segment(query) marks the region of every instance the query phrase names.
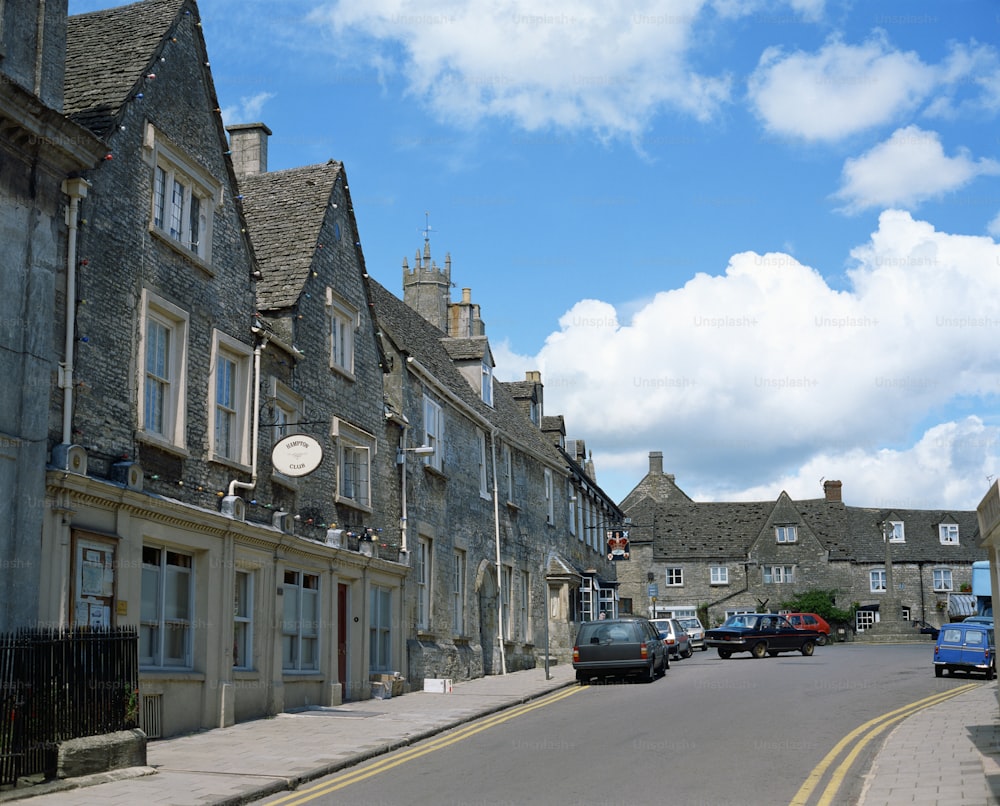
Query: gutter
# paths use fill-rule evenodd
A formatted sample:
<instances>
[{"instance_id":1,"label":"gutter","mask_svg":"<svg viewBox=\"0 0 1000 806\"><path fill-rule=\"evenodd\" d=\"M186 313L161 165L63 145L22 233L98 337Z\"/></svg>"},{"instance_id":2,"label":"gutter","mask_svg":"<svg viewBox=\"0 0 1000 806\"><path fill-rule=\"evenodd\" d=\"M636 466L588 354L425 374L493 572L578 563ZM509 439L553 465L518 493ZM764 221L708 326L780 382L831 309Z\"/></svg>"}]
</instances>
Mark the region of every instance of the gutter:
<instances>
[{"instance_id":1,"label":"gutter","mask_svg":"<svg viewBox=\"0 0 1000 806\"><path fill-rule=\"evenodd\" d=\"M61 187L62 191L70 197L70 203L66 215L66 222L68 229L67 239L65 321L64 361L60 368L60 385L63 390L63 405L62 444L67 445L71 444L72 436L74 369L76 302L76 273L79 201L86 197L90 185L85 179L79 177L64 180Z\"/></svg>"}]
</instances>

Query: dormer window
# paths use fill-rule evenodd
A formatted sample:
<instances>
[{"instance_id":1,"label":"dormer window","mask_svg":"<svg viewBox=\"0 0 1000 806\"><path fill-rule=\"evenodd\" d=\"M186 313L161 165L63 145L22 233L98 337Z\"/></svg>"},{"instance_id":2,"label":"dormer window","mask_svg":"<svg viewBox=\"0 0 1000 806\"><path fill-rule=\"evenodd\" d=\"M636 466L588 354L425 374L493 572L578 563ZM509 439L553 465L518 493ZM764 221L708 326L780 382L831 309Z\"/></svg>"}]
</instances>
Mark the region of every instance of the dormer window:
<instances>
[{"instance_id":1,"label":"dormer window","mask_svg":"<svg viewBox=\"0 0 1000 806\"><path fill-rule=\"evenodd\" d=\"M958 524L939 524L939 537L941 545L959 545L959 528Z\"/></svg>"},{"instance_id":2,"label":"dormer window","mask_svg":"<svg viewBox=\"0 0 1000 806\"><path fill-rule=\"evenodd\" d=\"M484 361L482 365L481 399L486 405L493 406L493 369L491 365Z\"/></svg>"},{"instance_id":3,"label":"dormer window","mask_svg":"<svg viewBox=\"0 0 1000 806\"><path fill-rule=\"evenodd\" d=\"M794 525L780 525L775 527L776 539L776 543L793 543L797 542L797 527Z\"/></svg>"},{"instance_id":4,"label":"dormer window","mask_svg":"<svg viewBox=\"0 0 1000 806\"><path fill-rule=\"evenodd\" d=\"M888 537L890 543L905 543L904 523L901 521L889 521L886 530Z\"/></svg>"}]
</instances>

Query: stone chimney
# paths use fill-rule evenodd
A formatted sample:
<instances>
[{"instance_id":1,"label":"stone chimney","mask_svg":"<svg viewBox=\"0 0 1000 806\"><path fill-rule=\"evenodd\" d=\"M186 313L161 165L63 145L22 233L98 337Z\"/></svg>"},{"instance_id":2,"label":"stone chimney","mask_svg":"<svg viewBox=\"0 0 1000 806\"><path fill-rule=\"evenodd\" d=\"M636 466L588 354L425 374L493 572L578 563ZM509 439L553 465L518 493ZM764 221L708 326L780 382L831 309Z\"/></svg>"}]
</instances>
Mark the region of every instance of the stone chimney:
<instances>
[{"instance_id":1,"label":"stone chimney","mask_svg":"<svg viewBox=\"0 0 1000 806\"><path fill-rule=\"evenodd\" d=\"M663 475L663 455L661 451L651 451L649 454L649 475Z\"/></svg>"},{"instance_id":2,"label":"stone chimney","mask_svg":"<svg viewBox=\"0 0 1000 806\"><path fill-rule=\"evenodd\" d=\"M480 318L480 306L471 302L471 288L462 288L461 303L448 303L448 335L454 338L471 338L485 335L485 325Z\"/></svg>"},{"instance_id":3,"label":"stone chimney","mask_svg":"<svg viewBox=\"0 0 1000 806\"><path fill-rule=\"evenodd\" d=\"M826 501L832 503L842 503L842 482L838 480L828 480L823 483L824 492Z\"/></svg>"},{"instance_id":4,"label":"stone chimney","mask_svg":"<svg viewBox=\"0 0 1000 806\"><path fill-rule=\"evenodd\" d=\"M264 123L239 124L226 127L230 140L231 156L235 173L238 179L248 176L267 172L267 159L268 137L273 133Z\"/></svg>"}]
</instances>

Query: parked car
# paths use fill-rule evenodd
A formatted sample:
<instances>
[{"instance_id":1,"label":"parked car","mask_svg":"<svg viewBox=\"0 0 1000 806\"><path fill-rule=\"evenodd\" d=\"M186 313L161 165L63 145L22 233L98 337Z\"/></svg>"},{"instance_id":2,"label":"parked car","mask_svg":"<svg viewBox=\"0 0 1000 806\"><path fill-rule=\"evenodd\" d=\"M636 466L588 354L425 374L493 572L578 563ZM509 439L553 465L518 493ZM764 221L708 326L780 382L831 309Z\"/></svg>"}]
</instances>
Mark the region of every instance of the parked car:
<instances>
[{"instance_id":1,"label":"parked car","mask_svg":"<svg viewBox=\"0 0 1000 806\"><path fill-rule=\"evenodd\" d=\"M667 647L669 655L674 659L689 658L693 655L693 650L689 635L677 619L668 618L650 620L658 632L661 638Z\"/></svg>"},{"instance_id":2,"label":"parked car","mask_svg":"<svg viewBox=\"0 0 1000 806\"><path fill-rule=\"evenodd\" d=\"M981 616L977 615L975 616L971 616L963 620L963 623L977 623L986 624L992 627L994 624L994 620L992 616Z\"/></svg>"},{"instance_id":3,"label":"parked car","mask_svg":"<svg viewBox=\"0 0 1000 806\"><path fill-rule=\"evenodd\" d=\"M800 629L809 629L814 630L820 633L816 642L818 646L822 646L827 643L831 630L830 625L820 615L813 613L790 613L785 616L793 627Z\"/></svg>"},{"instance_id":4,"label":"parked car","mask_svg":"<svg viewBox=\"0 0 1000 806\"><path fill-rule=\"evenodd\" d=\"M704 651L707 649L704 640L704 628L700 621L697 617L685 617L678 620L689 636L692 648Z\"/></svg>"},{"instance_id":5,"label":"parked car","mask_svg":"<svg viewBox=\"0 0 1000 806\"><path fill-rule=\"evenodd\" d=\"M934 626L923 620L915 619L913 621L915 628L922 634L930 635L932 639L936 641L940 632L940 628Z\"/></svg>"},{"instance_id":6,"label":"parked car","mask_svg":"<svg viewBox=\"0 0 1000 806\"><path fill-rule=\"evenodd\" d=\"M775 656L782 652L798 651L805 656L812 656L820 634L817 630L797 629L783 616L773 613L731 615L720 627L705 631L706 645L717 647L720 658L727 659L735 652L750 652L754 658L762 658L766 655Z\"/></svg>"},{"instance_id":7,"label":"parked car","mask_svg":"<svg viewBox=\"0 0 1000 806\"><path fill-rule=\"evenodd\" d=\"M957 671L982 673L987 680L993 680L996 674L994 630L991 624L963 622L946 624L942 626L935 645L933 658L935 677L942 677L946 670L951 674Z\"/></svg>"},{"instance_id":8,"label":"parked car","mask_svg":"<svg viewBox=\"0 0 1000 806\"><path fill-rule=\"evenodd\" d=\"M595 677L633 676L650 683L669 668L668 649L649 620L643 617L621 617L621 618L584 622L579 628L573 650L573 664L578 682L584 683Z\"/></svg>"}]
</instances>

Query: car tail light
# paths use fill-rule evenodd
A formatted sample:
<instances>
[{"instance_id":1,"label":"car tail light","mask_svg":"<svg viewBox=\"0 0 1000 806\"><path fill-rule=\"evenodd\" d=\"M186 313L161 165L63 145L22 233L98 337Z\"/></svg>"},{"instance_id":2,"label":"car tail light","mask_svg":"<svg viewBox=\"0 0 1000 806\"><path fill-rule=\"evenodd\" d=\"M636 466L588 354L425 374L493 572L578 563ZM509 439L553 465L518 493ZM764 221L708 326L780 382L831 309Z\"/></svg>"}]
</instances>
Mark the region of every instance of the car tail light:
<instances>
[{"instance_id":1,"label":"car tail light","mask_svg":"<svg viewBox=\"0 0 1000 806\"><path fill-rule=\"evenodd\" d=\"M573 662L579 662L579 650L577 646L574 646L573 651Z\"/></svg>"},{"instance_id":2,"label":"car tail light","mask_svg":"<svg viewBox=\"0 0 1000 806\"><path fill-rule=\"evenodd\" d=\"M640 644L640 652L641 658L645 659L648 658L647 644L644 642Z\"/></svg>"}]
</instances>

